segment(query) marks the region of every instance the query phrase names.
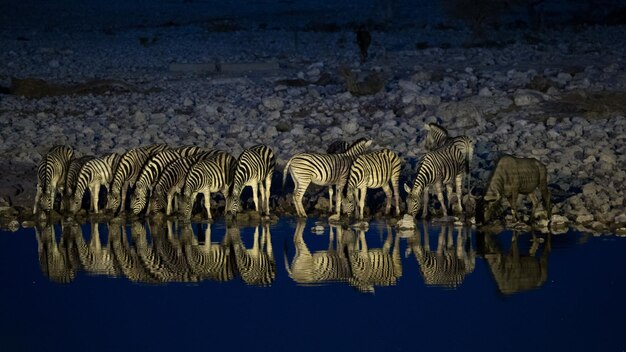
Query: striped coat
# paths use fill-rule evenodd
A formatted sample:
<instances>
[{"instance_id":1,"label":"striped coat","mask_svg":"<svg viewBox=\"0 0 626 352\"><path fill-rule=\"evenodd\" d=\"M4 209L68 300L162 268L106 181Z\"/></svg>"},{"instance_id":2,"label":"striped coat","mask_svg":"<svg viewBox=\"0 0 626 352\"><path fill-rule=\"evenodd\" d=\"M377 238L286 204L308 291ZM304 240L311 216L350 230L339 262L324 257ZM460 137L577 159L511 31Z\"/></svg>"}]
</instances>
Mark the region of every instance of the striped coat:
<instances>
[{"instance_id":1,"label":"striped coat","mask_svg":"<svg viewBox=\"0 0 626 352\"><path fill-rule=\"evenodd\" d=\"M299 217L306 217L306 213L302 201L304 195L310 183L325 186L330 186L335 185L337 193L336 210L336 216L340 215L341 194L348 178L349 172L352 162L370 146L372 142L371 140L359 139L351 145L346 152L339 154L301 153L294 156L287 162L283 172L283 186L288 172L290 173L295 185L293 195L293 202Z\"/></svg>"},{"instance_id":2,"label":"striped coat","mask_svg":"<svg viewBox=\"0 0 626 352\"><path fill-rule=\"evenodd\" d=\"M273 150L267 146L263 145L257 145L245 150L238 158L233 174L233 180L228 192L226 204L227 213L235 213L241 210L241 202L240 198L243 188L247 186L251 186L256 211L269 214L270 210L269 204L271 181L276 162ZM259 204L258 193L261 199Z\"/></svg>"},{"instance_id":3,"label":"striped coat","mask_svg":"<svg viewBox=\"0 0 626 352\"><path fill-rule=\"evenodd\" d=\"M45 211L49 211L53 210L54 205L57 192L64 194L67 173L70 162L74 156L74 152L72 148L64 145L58 145L51 148L43 157L39 163L37 169L37 177L38 181L36 195L33 210L33 214L38 213L40 203Z\"/></svg>"},{"instance_id":4,"label":"striped coat","mask_svg":"<svg viewBox=\"0 0 626 352\"><path fill-rule=\"evenodd\" d=\"M93 159L85 163L81 169L76 186L70 207L70 211L77 212L80 208L85 191L89 189L91 197L91 203L90 210L94 211L98 214L99 193L101 186L108 187L112 179L114 170L120 158L119 154L113 153L97 158Z\"/></svg>"}]
</instances>

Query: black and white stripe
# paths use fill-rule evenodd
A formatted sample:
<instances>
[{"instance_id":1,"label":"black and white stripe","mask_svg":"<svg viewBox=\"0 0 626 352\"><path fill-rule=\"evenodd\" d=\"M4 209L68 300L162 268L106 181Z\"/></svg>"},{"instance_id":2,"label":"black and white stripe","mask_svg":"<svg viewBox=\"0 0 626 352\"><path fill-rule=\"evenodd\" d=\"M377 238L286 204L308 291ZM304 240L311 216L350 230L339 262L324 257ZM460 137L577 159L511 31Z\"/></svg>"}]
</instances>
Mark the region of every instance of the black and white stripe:
<instances>
[{"instance_id":1,"label":"black and white stripe","mask_svg":"<svg viewBox=\"0 0 626 352\"><path fill-rule=\"evenodd\" d=\"M271 181L276 162L273 150L265 145L257 145L245 150L238 158L233 175L233 181L229 189L226 204L227 212L231 213L235 213L241 210L241 193L244 187L251 186L256 212L270 213L269 204ZM261 196L260 203L258 197L259 192Z\"/></svg>"},{"instance_id":2,"label":"black and white stripe","mask_svg":"<svg viewBox=\"0 0 626 352\"><path fill-rule=\"evenodd\" d=\"M396 213L398 216L400 212L399 205L399 181L401 165L401 159L392 151L386 148L375 152L363 154L357 157L351 167L347 187L346 203L348 212L354 211L354 205L358 200L358 218L363 219L366 194L368 188L382 188L386 196L385 214L389 214L391 207L391 198L394 197Z\"/></svg>"},{"instance_id":3,"label":"black and white stripe","mask_svg":"<svg viewBox=\"0 0 626 352\"><path fill-rule=\"evenodd\" d=\"M428 123L423 127L428 131L426 139L425 147L427 151L433 151L441 147L446 144L449 140L448 131L443 127L435 123Z\"/></svg>"},{"instance_id":4,"label":"black and white stripe","mask_svg":"<svg viewBox=\"0 0 626 352\"><path fill-rule=\"evenodd\" d=\"M130 187L133 187L141 171L148 159L159 152L168 149L167 145L161 144L155 144L149 146L141 147L132 149L123 154L114 174L113 180L111 184L111 189L108 196L108 209L114 211L120 210L123 213L125 207L126 197Z\"/></svg>"},{"instance_id":5,"label":"black and white stripe","mask_svg":"<svg viewBox=\"0 0 626 352\"><path fill-rule=\"evenodd\" d=\"M182 193L183 195L182 199L183 203L181 208L186 218L190 218L192 210L197 194L203 194L204 198L204 206L206 210L208 218L212 218L210 207L210 194L216 192L220 191L226 200L229 194L228 192L233 176L232 174L236 165L236 159L226 152L222 152L217 154L211 158L199 161L190 169L185 181Z\"/></svg>"},{"instance_id":6,"label":"black and white stripe","mask_svg":"<svg viewBox=\"0 0 626 352\"><path fill-rule=\"evenodd\" d=\"M108 188L113 176L113 173L121 156L116 153L112 153L99 158L95 158L86 162L81 169L76 186L70 207L70 211L77 212L80 208L85 191L89 189L91 197L91 203L90 210L94 211L98 214L99 191L102 186Z\"/></svg>"},{"instance_id":7,"label":"black and white stripe","mask_svg":"<svg viewBox=\"0 0 626 352\"><path fill-rule=\"evenodd\" d=\"M87 155L79 158L75 158L71 160L68 170L66 180L65 190L64 209L69 209L71 204L72 198L74 194L79 175L82 168L87 162L95 158L95 156Z\"/></svg>"},{"instance_id":8,"label":"black and white stripe","mask_svg":"<svg viewBox=\"0 0 626 352\"><path fill-rule=\"evenodd\" d=\"M274 281L276 273L276 268L271 240L271 236L268 223L262 225L262 232L260 238L258 225L255 229L253 237L252 248L246 248L241 238L239 228L228 228L227 232L234 254L238 272L245 283L250 285L267 286Z\"/></svg>"},{"instance_id":9,"label":"black and white stripe","mask_svg":"<svg viewBox=\"0 0 626 352\"><path fill-rule=\"evenodd\" d=\"M171 215L173 210L173 200L176 194L180 194L190 169L202 157L198 154L193 156L182 158L174 161L166 166L161 174L154 187L150 197L150 203L148 207L148 212L157 212L165 209L167 215ZM208 157L204 153L203 157Z\"/></svg>"},{"instance_id":10,"label":"black and white stripe","mask_svg":"<svg viewBox=\"0 0 626 352\"><path fill-rule=\"evenodd\" d=\"M143 210L147 203L148 198L153 188L166 166L176 160L196 154L207 152L207 150L192 146L161 151L148 159L138 177L131 199L131 208L134 214L138 214Z\"/></svg>"},{"instance_id":11,"label":"black and white stripe","mask_svg":"<svg viewBox=\"0 0 626 352\"><path fill-rule=\"evenodd\" d=\"M456 192L459 211L462 211L461 199L462 197L462 180L463 174L469 173L469 166L473 153L473 142L469 137L461 136L452 139L442 147L425 155L418 166L418 172L412 188L405 184L404 187L408 194L406 202L407 204L407 212L415 216L422 205L422 217L426 217L428 209L428 190L431 185L435 186L437 196L442 208L443 216L447 216L447 209L444 200L442 186L446 185L448 189L448 201L450 202L452 190L452 182L456 182ZM423 201L423 205L419 204Z\"/></svg>"},{"instance_id":12,"label":"black and white stripe","mask_svg":"<svg viewBox=\"0 0 626 352\"><path fill-rule=\"evenodd\" d=\"M38 213L40 202L44 211L52 211L54 206L57 191L63 196L67 173L71 159L73 158L74 152L71 147L63 145L58 145L51 148L42 158L37 167L37 176L38 180L35 200L33 210L33 214Z\"/></svg>"},{"instance_id":13,"label":"black and white stripe","mask_svg":"<svg viewBox=\"0 0 626 352\"><path fill-rule=\"evenodd\" d=\"M306 212L302 203L302 199L310 183L325 186L330 186L335 185L337 194L336 209L336 214L340 215L341 194L349 176L349 172L352 162L370 146L373 141L365 139L359 139L351 145L346 152L339 154L301 153L294 156L288 161L283 172L283 186L288 172L290 173L295 185L293 195L293 200L298 216L302 217L306 217ZM332 193L329 189L330 199L332 199Z\"/></svg>"},{"instance_id":14,"label":"black and white stripe","mask_svg":"<svg viewBox=\"0 0 626 352\"><path fill-rule=\"evenodd\" d=\"M223 242L217 243L213 243L211 237L211 224L207 224L205 235L204 243L199 242L193 232L191 223L186 223L181 230L181 239L186 260L191 271L200 280L208 279L222 282L232 280L236 273L236 265L233 253L230 249L228 241L228 236L224 236Z\"/></svg>"},{"instance_id":15,"label":"black and white stripe","mask_svg":"<svg viewBox=\"0 0 626 352\"><path fill-rule=\"evenodd\" d=\"M346 152L350 145L347 141L339 140L332 142L328 147L326 151L329 154L338 154Z\"/></svg>"}]
</instances>

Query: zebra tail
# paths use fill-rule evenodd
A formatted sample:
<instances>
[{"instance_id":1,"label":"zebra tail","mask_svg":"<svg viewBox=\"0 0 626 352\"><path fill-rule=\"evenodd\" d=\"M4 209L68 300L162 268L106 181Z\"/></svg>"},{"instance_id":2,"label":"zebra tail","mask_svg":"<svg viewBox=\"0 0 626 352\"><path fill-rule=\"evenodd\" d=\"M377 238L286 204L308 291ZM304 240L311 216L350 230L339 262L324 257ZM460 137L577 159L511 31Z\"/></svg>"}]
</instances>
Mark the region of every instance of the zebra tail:
<instances>
[{"instance_id":1,"label":"zebra tail","mask_svg":"<svg viewBox=\"0 0 626 352\"><path fill-rule=\"evenodd\" d=\"M282 189L284 190L287 177L287 176L291 162L292 162L293 158L291 159L289 159L289 160L285 166L283 172L282 185Z\"/></svg>"}]
</instances>

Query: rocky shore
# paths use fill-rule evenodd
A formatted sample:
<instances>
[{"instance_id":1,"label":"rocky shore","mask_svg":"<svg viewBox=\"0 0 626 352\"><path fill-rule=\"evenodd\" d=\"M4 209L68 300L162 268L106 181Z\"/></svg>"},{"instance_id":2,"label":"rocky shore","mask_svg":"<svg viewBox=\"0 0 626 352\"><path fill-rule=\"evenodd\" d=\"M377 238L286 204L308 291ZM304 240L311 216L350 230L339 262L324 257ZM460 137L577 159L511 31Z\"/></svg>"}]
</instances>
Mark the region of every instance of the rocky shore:
<instances>
[{"instance_id":1,"label":"rocky shore","mask_svg":"<svg viewBox=\"0 0 626 352\"><path fill-rule=\"evenodd\" d=\"M52 84L69 85L96 80L113 80L127 84L102 92L34 97L0 93L0 212L3 224L28 219L35 192L35 167L42 154L55 144L69 144L79 155L123 152L133 147L155 143L204 146L223 149L237 156L246 147L263 142L276 150L279 174L289 157L301 151L324 151L330 142L339 139L373 138L376 148L388 147L404 158L403 180L411 183L415 175L415 163L424 152L424 124L437 121L455 135L467 134L476 141L471 183L475 190L481 190L500 153L536 158L547 164L556 220L594 232L626 234L626 61L626 28L618 26L548 31L532 35L504 33L501 46L464 48L454 44L469 32L417 28L374 33L369 62L360 65L352 31L321 32L304 31L294 40L293 32L270 29L214 32L193 25L168 28L138 28L116 33L91 32L18 34L0 31L0 86L11 87L12 77L41 79ZM361 83L374 74L385 82L376 94L358 96L349 92L342 72L348 69ZM430 33L449 45L433 45L417 49L415 44ZM290 188L280 191L280 182L276 182L275 204L286 204ZM319 188L310 201L322 208L325 196ZM210 64L240 69L208 70L192 69ZM190 63L191 71L172 70L172 64ZM379 199L375 191L369 196Z\"/></svg>"}]
</instances>

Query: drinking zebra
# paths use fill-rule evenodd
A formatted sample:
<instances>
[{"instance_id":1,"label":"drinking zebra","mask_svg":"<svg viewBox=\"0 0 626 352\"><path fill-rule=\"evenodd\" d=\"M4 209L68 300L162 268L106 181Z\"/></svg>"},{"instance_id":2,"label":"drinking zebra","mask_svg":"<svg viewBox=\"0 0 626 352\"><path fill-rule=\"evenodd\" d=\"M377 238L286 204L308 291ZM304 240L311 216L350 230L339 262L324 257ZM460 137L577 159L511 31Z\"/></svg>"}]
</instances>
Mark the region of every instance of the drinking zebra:
<instances>
[{"instance_id":1,"label":"drinking zebra","mask_svg":"<svg viewBox=\"0 0 626 352\"><path fill-rule=\"evenodd\" d=\"M65 185L64 205L64 209L69 209L71 202L82 167L89 161L95 159L95 156L90 155L86 155L79 158L74 158L70 163L68 169Z\"/></svg>"},{"instance_id":2,"label":"drinking zebra","mask_svg":"<svg viewBox=\"0 0 626 352\"><path fill-rule=\"evenodd\" d=\"M473 151L473 142L468 136L454 137L454 139L435 151L428 152L420 162L418 166L418 172L412 188L405 184L404 188L408 195L406 200L407 206L407 212L415 216L419 210L421 201L423 201L422 217L426 217L428 209L428 188L434 184L438 199L441 205L444 217L447 216L447 209L444 200L442 189L443 185L446 185L448 192L448 200L450 203L452 190L452 182L456 182L456 192L459 212L463 210L461 202L462 194L462 180L463 174L469 172L469 165Z\"/></svg>"},{"instance_id":3,"label":"drinking zebra","mask_svg":"<svg viewBox=\"0 0 626 352\"><path fill-rule=\"evenodd\" d=\"M37 175L38 181L36 189L36 195L33 210L33 214L38 213L40 202L45 212L53 210L57 191L63 195L65 186L67 171L69 167L70 160L73 158L74 152L72 148L64 145L58 145L52 147L43 157L39 163L37 169Z\"/></svg>"},{"instance_id":4,"label":"drinking zebra","mask_svg":"<svg viewBox=\"0 0 626 352\"><path fill-rule=\"evenodd\" d=\"M232 213L236 213L241 210L241 204L240 196L244 187L251 186L256 211L270 213L269 203L271 180L276 162L272 149L264 145L257 145L245 150L238 158L233 175L233 181L228 191L228 195L226 205L227 212ZM261 197L261 203L259 204L257 192L260 191Z\"/></svg>"},{"instance_id":5,"label":"drinking zebra","mask_svg":"<svg viewBox=\"0 0 626 352\"><path fill-rule=\"evenodd\" d=\"M399 200L399 181L401 165L401 159L392 151L386 148L378 151L364 154L357 157L351 166L347 186L345 204L347 213L352 213L355 209L355 202L358 201L358 219L363 219L366 194L368 188L382 188L385 193L386 197L385 215L389 214L391 207L391 198L394 197L395 203L396 215L400 215Z\"/></svg>"},{"instance_id":6,"label":"drinking zebra","mask_svg":"<svg viewBox=\"0 0 626 352\"><path fill-rule=\"evenodd\" d=\"M220 151L214 150L196 154L176 160L166 166L161 174L154 187L150 199L147 212L155 212L166 208L166 215L171 215L173 211L173 200L177 200L176 195L180 195L185 183L186 178L190 170L195 163L202 160L205 160L224 153Z\"/></svg>"},{"instance_id":7,"label":"drinking zebra","mask_svg":"<svg viewBox=\"0 0 626 352\"><path fill-rule=\"evenodd\" d=\"M168 149L167 145L161 144L156 144L148 146L142 147L132 149L124 153L115 172L111 186L111 190L108 197L108 209L116 212L119 207L120 212L124 212L127 193L130 187L133 187L143 167L149 158L162 151Z\"/></svg>"},{"instance_id":8,"label":"drinking zebra","mask_svg":"<svg viewBox=\"0 0 626 352\"><path fill-rule=\"evenodd\" d=\"M335 185L337 194L336 207L336 215L340 217L341 194L348 178L349 173L352 162L372 144L372 141L363 138L354 142L344 153L336 154L306 153L297 154L290 159L284 169L283 176L283 186L285 183L287 174L289 171L295 185L293 195L293 202L299 217L306 217L306 212L302 203L302 199L308 187L311 182L318 185L329 186ZM330 197L332 200L332 192L329 190Z\"/></svg>"},{"instance_id":9,"label":"drinking zebra","mask_svg":"<svg viewBox=\"0 0 626 352\"><path fill-rule=\"evenodd\" d=\"M91 203L90 210L98 213L99 209L98 205L99 201L99 195L100 187L104 186L105 188L109 187L113 174L115 168L121 156L115 152L101 157L95 158L86 162L80 172L70 207L71 212L76 213L80 208L85 191L89 188Z\"/></svg>"},{"instance_id":10,"label":"drinking zebra","mask_svg":"<svg viewBox=\"0 0 626 352\"><path fill-rule=\"evenodd\" d=\"M135 184L135 188L131 197L131 208L134 214L139 214L144 208L152 190L159 177L167 165L176 160L196 154L207 152L207 150L193 146L172 149L164 150L155 154L147 160L139 175Z\"/></svg>"},{"instance_id":11,"label":"drinking zebra","mask_svg":"<svg viewBox=\"0 0 626 352\"><path fill-rule=\"evenodd\" d=\"M186 218L190 218L192 210L197 194L201 193L204 197L204 206L207 212L208 220L212 218L210 207L210 194L216 192L221 192L225 199L227 199L233 171L236 165L236 159L229 154L224 152L216 155L215 157L200 161L193 165L186 178L182 193L183 194L181 208Z\"/></svg>"}]
</instances>

